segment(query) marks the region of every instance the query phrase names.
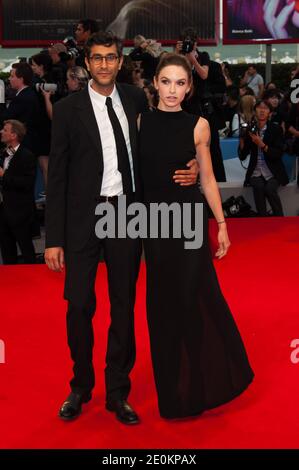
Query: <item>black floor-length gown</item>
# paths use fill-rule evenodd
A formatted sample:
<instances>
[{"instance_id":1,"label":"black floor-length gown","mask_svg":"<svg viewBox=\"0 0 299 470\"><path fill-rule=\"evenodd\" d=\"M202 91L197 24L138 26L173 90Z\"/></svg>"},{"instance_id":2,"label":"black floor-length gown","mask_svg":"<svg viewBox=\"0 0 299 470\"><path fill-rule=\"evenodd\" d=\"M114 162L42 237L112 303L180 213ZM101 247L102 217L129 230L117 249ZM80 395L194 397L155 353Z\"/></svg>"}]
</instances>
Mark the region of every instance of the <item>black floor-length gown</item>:
<instances>
[{"instance_id":1,"label":"black floor-length gown","mask_svg":"<svg viewBox=\"0 0 299 470\"><path fill-rule=\"evenodd\" d=\"M184 249L184 238L145 238L144 245L147 274L147 314L154 374L158 397L159 410L162 417L169 418L181 418L199 414L205 410L224 404L243 392L254 378L242 340L229 308L220 289L213 263L208 241L208 221L206 205L204 205L203 229L204 233L202 246L198 249ZM183 111L167 112L158 110L142 115L140 130L140 160L145 202L148 208L150 203L171 202L183 203L190 202L205 203L198 186L182 187L173 181L174 171L185 166L195 155L194 130L198 118Z\"/></svg>"}]
</instances>

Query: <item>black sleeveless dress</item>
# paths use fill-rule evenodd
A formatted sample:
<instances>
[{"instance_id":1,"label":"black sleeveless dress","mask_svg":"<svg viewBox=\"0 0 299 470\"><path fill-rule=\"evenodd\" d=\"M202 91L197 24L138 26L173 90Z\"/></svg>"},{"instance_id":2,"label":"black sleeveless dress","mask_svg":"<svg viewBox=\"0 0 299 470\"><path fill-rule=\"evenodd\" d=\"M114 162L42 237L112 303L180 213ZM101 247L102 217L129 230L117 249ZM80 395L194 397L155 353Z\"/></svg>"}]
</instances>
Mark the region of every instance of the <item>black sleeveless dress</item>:
<instances>
[{"instance_id":1,"label":"black sleeveless dress","mask_svg":"<svg viewBox=\"0 0 299 470\"><path fill-rule=\"evenodd\" d=\"M204 203L203 230L203 243L200 249L186 249L184 235L179 238L145 238L144 246L147 274L147 316L154 374L158 397L159 412L163 418L180 418L197 415L206 410L228 402L243 392L254 378L240 334L219 286L208 242L208 219L206 206L198 185L183 187L172 181L175 169L186 169L186 163L196 156L193 131L199 117L183 112L166 112L158 110L141 116L140 135L140 168L144 194L144 200L149 212L150 204L165 202L169 204L176 202L183 208L183 203L192 203L193 210L196 203Z\"/></svg>"}]
</instances>

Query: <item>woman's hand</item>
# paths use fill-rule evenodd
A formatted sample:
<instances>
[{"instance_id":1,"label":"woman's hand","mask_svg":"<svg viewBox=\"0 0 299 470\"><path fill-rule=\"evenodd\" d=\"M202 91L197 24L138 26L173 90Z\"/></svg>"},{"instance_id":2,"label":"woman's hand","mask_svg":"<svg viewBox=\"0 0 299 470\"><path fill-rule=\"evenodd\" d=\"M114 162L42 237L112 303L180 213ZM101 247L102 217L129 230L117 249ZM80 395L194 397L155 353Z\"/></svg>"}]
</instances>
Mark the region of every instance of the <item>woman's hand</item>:
<instances>
[{"instance_id":1,"label":"woman's hand","mask_svg":"<svg viewBox=\"0 0 299 470\"><path fill-rule=\"evenodd\" d=\"M266 0L263 7L264 13L264 20L267 27L270 33L274 39L288 39L289 37L286 27L291 15L294 11L295 5L295 1L287 2L286 1L286 5L276 17L276 13L280 0Z\"/></svg>"},{"instance_id":2,"label":"woman's hand","mask_svg":"<svg viewBox=\"0 0 299 470\"><path fill-rule=\"evenodd\" d=\"M226 255L231 244L229 239L227 230L226 223L221 223L223 224L219 224L218 239L219 247L215 255L218 259L222 258Z\"/></svg>"}]
</instances>

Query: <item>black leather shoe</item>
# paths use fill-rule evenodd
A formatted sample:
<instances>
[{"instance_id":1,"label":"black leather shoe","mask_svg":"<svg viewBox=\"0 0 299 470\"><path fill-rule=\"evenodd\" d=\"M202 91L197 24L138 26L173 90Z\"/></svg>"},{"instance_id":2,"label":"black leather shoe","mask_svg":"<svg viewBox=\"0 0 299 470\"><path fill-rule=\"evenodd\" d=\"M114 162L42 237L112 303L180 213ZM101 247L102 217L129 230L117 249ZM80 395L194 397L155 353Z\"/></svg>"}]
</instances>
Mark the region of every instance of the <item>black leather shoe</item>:
<instances>
[{"instance_id":1,"label":"black leather shoe","mask_svg":"<svg viewBox=\"0 0 299 470\"><path fill-rule=\"evenodd\" d=\"M136 413L128 403L126 400L115 400L106 403L106 408L108 411L115 412L116 414L117 419L124 424L128 425L139 424L140 422L138 415Z\"/></svg>"},{"instance_id":2,"label":"black leather shoe","mask_svg":"<svg viewBox=\"0 0 299 470\"><path fill-rule=\"evenodd\" d=\"M81 413L81 409L82 403L86 403L90 401L92 397L91 393L84 394L84 395L72 392L71 392L64 403L63 404L59 411L59 416L61 419L69 421L74 419L78 417Z\"/></svg>"}]
</instances>

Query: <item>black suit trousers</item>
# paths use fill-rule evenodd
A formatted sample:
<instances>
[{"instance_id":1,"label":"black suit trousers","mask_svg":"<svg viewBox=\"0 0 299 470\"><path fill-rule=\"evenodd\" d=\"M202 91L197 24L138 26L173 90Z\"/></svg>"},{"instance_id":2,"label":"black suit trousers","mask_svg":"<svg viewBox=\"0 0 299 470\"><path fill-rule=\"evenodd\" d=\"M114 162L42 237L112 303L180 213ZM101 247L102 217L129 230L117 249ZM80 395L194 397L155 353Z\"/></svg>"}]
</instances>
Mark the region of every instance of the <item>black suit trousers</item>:
<instances>
[{"instance_id":1,"label":"black suit trousers","mask_svg":"<svg viewBox=\"0 0 299 470\"><path fill-rule=\"evenodd\" d=\"M3 264L18 264L17 243L19 247L23 258L23 263L28 264L35 264L36 260L35 251L32 239L32 218L30 218L17 225L9 222L5 214L2 205L0 205L0 246L3 260Z\"/></svg>"},{"instance_id":2,"label":"black suit trousers","mask_svg":"<svg viewBox=\"0 0 299 470\"><path fill-rule=\"evenodd\" d=\"M262 176L257 177L250 177L250 183L253 188L253 191L256 208L259 215L260 216L264 217L268 215L267 211L267 207L266 200L268 200L272 210L274 216L284 216L283 211L282 204L280 198L278 194L279 183L276 178L272 177L271 179L267 180Z\"/></svg>"},{"instance_id":3,"label":"black suit trousers","mask_svg":"<svg viewBox=\"0 0 299 470\"><path fill-rule=\"evenodd\" d=\"M78 252L65 251L66 276L65 283L65 299L68 300L67 327L68 342L74 364L73 370L74 375L70 383L72 391L79 393L91 391L95 383L95 377L92 356L94 337L92 322L96 307L95 281L99 261L102 249L107 269L109 291L111 320L108 335L105 376L107 400L126 399L130 391L131 385L129 375L135 361L134 309L136 285L139 270L142 246L141 241L128 238L107 238L100 240L93 233L84 249Z\"/></svg>"}]
</instances>

